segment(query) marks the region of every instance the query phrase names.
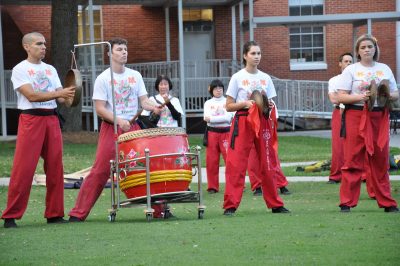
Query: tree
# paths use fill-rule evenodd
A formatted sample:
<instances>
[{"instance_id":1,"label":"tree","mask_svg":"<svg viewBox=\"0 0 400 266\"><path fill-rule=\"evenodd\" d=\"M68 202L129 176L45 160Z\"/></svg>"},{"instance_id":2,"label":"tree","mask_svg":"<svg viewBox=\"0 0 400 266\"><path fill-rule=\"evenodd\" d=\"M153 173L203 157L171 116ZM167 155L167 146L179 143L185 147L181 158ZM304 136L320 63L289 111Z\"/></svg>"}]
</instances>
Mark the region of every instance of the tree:
<instances>
[{"instance_id":1,"label":"tree","mask_svg":"<svg viewBox=\"0 0 400 266\"><path fill-rule=\"evenodd\" d=\"M51 33L51 53L52 63L57 70L62 83L64 84L64 78L71 65L71 50L73 50L73 45L77 43L78 31L78 5L77 0L71 0L67 1L63 0L52 0ZM68 108L63 105L59 105L59 111L66 120L64 126L63 130L68 132L75 131L80 131L82 128L82 105L79 103L77 107Z\"/></svg>"}]
</instances>

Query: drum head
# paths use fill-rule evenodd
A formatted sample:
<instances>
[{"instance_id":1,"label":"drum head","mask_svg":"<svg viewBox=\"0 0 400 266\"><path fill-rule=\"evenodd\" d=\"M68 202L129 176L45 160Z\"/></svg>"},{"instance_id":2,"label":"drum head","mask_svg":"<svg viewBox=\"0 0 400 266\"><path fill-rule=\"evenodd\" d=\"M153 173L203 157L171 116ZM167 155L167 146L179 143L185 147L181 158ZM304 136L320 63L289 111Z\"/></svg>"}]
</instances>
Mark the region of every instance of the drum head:
<instances>
[{"instance_id":1,"label":"drum head","mask_svg":"<svg viewBox=\"0 0 400 266\"><path fill-rule=\"evenodd\" d=\"M67 73L65 79L65 87L74 86L75 86L75 92L73 101L71 105L72 107L77 106L80 102L81 98L82 84L82 78L79 70L75 69L70 69Z\"/></svg>"}]
</instances>

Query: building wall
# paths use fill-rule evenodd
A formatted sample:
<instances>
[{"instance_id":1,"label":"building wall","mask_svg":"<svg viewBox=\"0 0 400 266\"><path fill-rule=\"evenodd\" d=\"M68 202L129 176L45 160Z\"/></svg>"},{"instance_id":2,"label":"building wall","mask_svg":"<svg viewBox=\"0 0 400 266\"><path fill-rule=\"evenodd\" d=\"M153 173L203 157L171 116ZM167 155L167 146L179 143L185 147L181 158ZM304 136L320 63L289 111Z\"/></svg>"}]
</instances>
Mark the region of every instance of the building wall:
<instances>
[{"instance_id":1,"label":"building wall","mask_svg":"<svg viewBox=\"0 0 400 266\"><path fill-rule=\"evenodd\" d=\"M137 5L106 5L102 7L103 23L103 39L107 40L113 37L125 37L128 41L128 63L166 61L165 21L163 8L148 8ZM339 73L338 56L353 49L353 28L351 24L330 24L325 27L325 51L328 70L290 71L290 62L288 28L283 26L275 27L255 28L254 33L254 38L260 45L264 55L259 68L272 75L284 79L326 80ZM46 38L48 50L50 48L50 32L51 6L2 6L3 11L7 13L6 18L8 25L15 24L20 34L9 34L13 29L3 29L8 35L7 44L20 44L21 35L31 31L41 31ZM215 30L215 59L227 59L232 58L231 37L231 7L218 6L214 8ZM395 1L381 0L369 1L367 6L364 0L341 1L339 6L336 0L325 0L325 14L360 12L383 12L396 10ZM389 65L394 72L396 68L395 49L395 22L373 22L372 33L377 37L381 50L381 56L380 61ZM254 16L288 16L288 1L259 0L254 2ZM179 52L177 8L170 8L170 30L171 60L179 60ZM4 47L6 55L10 51L16 56L6 58L6 66L14 65L20 60L23 50L13 51L12 46L8 45ZM236 13L237 59L241 58L239 39L239 11L236 7ZM367 32L366 25L356 29L358 36ZM243 15L248 16L247 6ZM49 51L45 60L50 61ZM248 39L247 32L244 40Z\"/></svg>"}]
</instances>

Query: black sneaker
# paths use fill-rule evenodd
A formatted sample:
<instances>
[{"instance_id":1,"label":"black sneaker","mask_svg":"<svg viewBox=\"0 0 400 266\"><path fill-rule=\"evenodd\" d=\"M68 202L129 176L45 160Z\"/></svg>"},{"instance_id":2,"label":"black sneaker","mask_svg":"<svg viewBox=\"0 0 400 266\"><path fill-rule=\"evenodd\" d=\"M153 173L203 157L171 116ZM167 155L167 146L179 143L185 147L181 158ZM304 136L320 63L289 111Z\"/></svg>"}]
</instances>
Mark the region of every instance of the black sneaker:
<instances>
[{"instance_id":1,"label":"black sneaker","mask_svg":"<svg viewBox=\"0 0 400 266\"><path fill-rule=\"evenodd\" d=\"M256 196L262 196L262 191L261 187L256 188L253 192L253 195Z\"/></svg>"},{"instance_id":2,"label":"black sneaker","mask_svg":"<svg viewBox=\"0 0 400 266\"><path fill-rule=\"evenodd\" d=\"M384 212L396 213L400 211L399 210L397 207L393 206L389 207L385 207L384 209Z\"/></svg>"},{"instance_id":3,"label":"black sneaker","mask_svg":"<svg viewBox=\"0 0 400 266\"><path fill-rule=\"evenodd\" d=\"M229 209L225 209L223 215L228 216L233 216L235 213L236 209L234 208L227 208Z\"/></svg>"},{"instance_id":4,"label":"black sneaker","mask_svg":"<svg viewBox=\"0 0 400 266\"><path fill-rule=\"evenodd\" d=\"M214 189L210 189L208 190L207 190L209 194L214 194L218 192L218 191Z\"/></svg>"},{"instance_id":5,"label":"black sneaker","mask_svg":"<svg viewBox=\"0 0 400 266\"><path fill-rule=\"evenodd\" d=\"M275 208L272 208L272 213L290 213L290 211L283 206Z\"/></svg>"},{"instance_id":6,"label":"black sneaker","mask_svg":"<svg viewBox=\"0 0 400 266\"><path fill-rule=\"evenodd\" d=\"M285 187L280 187L282 188L278 188L280 189L280 193L284 195L289 195L292 193Z\"/></svg>"},{"instance_id":7,"label":"black sneaker","mask_svg":"<svg viewBox=\"0 0 400 266\"><path fill-rule=\"evenodd\" d=\"M82 222L84 221L79 218L74 216L70 216L69 220L67 221L72 222Z\"/></svg>"},{"instance_id":8,"label":"black sneaker","mask_svg":"<svg viewBox=\"0 0 400 266\"><path fill-rule=\"evenodd\" d=\"M62 217L53 217L51 218L47 218L47 223L50 224L55 224L68 223L68 220L66 220Z\"/></svg>"},{"instance_id":9,"label":"black sneaker","mask_svg":"<svg viewBox=\"0 0 400 266\"><path fill-rule=\"evenodd\" d=\"M13 218L5 218L4 221L4 228L16 228L17 226L16 222L15 224L15 219Z\"/></svg>"},{"instance_id":10,"label":"black sneaker","mask_svg":"<svg viewBox=\"0 0 400 266\"><path fill-rule=\"evenodd\" d=\"M327 183L328 184L337 184L341 182L336 180L330 179L329 180Z\"/></svg>"},{"instance_id":11,"label":"black sneaker","mask_svg":"<svg viewBox=\"0 0 400 266\"><path fill-rule=\"evenodd\" d=\"M340 206L341 211L340 209L340 211L344 213L346 213L350 212L350 207L348 206L342 205L344 206Z\"/></svg>"}]
</instances>

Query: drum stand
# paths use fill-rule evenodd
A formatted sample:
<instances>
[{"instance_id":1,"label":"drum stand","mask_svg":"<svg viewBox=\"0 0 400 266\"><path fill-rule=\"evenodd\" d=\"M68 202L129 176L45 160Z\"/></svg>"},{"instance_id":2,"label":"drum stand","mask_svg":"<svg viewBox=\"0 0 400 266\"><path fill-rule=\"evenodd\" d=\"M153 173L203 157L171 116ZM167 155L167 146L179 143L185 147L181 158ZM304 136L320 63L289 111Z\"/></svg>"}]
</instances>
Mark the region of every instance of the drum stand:
<instances>
[{"instance_id":1,"label":"drum stand","mask_svg":"<svg viewBox=\"0 0 400 266\"><path fill-rule=\"evenodd\" d=\"M110 163L111 195L111 208L109 211L109 221L114 222L116 218L116 213L119 208L123 208L139 206L144 206L146 207L144 211L147 221L150 222L153 218L154 211L151 206L154 204L162 204L164 207L164 217L165 219L169 218L170 214L168 203L189 203L198 202L198 219L203 219L204 213L206 207L203 205L202 188L201 161L200 152L201 148L197 146L190 149L195 149L196 153L179 153L159 154L150 156L150 150L146 148L145 151L145 157L141 157L116 163L113 159ZM169 157L176 157L178 156L185 157L192 162L192 174L194 177L197 173L198 181L198 187L197 192L189 190L185 191L170 192L158 194L151 194L150 191L151 184L150 179L150 166L152 158ZM146 196L133 198L121 201L119 192L120 188L118 180L126 177L126 173L132 170L146 170ZM141 161L145 160L145 166L138 166L130 167L132 162ZM120 166L124 164L124 168Z\"/></svg>"}]
</instances>

